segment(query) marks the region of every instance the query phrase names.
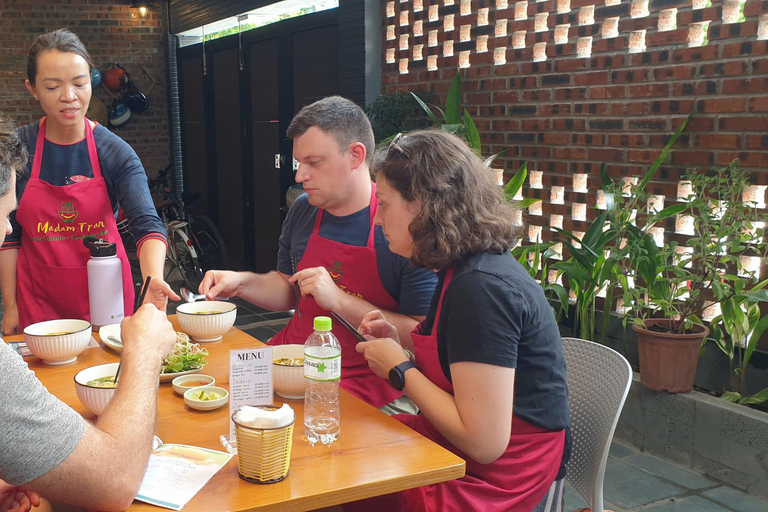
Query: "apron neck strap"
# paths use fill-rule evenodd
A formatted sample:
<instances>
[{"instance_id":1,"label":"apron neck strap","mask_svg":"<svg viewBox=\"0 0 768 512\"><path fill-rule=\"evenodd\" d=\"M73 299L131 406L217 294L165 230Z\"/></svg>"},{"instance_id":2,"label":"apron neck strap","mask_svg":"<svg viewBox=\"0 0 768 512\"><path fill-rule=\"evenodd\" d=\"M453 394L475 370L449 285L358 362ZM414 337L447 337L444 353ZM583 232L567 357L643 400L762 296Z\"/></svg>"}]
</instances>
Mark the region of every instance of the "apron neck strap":
<instances>
[{"instance_id":1,"label":"apron neck strap","mask_svg":"<svg viewBox=\"0 0 768 512\"><path fill-rule=\"evenodd\" d=\"M453 277L455 270L455 266L448 269L443 283L438 304L436 311L435 317L432 325L431 334L436 333L437 326L440 318L442 309L444 296L449 285Z\"/></svg>"},{"instance_id":2,"label":"apron neck strap","mask_svg":"<svg viewBox=\"0 0 768 512\"><path fill-rule=\"evenodd\" d=\"M369 221L370 229L366 247L373 248L374 246L375 225L373 221L378 209L378 201L375 196L376 186L375 182L371 182L371 193L369 205ZM317 235L321 225L324 209L319 208L315 221L313 231Z\"/></svg>"},{"instance_id":3,"label":"apron neck strap","mask_svg":"<svg viewBox=\"0 0 768 512\"><path fill-rule=\"evenodd\" d=\"M39 179L42 162L42 156L44 147L47 121L47 116L40 119L39 132L37 138L30 179ZM94 177L102 177L95 141L90 123L88 119L84 117L85 135L91 167Z\"/></svg>"}]
</instances>

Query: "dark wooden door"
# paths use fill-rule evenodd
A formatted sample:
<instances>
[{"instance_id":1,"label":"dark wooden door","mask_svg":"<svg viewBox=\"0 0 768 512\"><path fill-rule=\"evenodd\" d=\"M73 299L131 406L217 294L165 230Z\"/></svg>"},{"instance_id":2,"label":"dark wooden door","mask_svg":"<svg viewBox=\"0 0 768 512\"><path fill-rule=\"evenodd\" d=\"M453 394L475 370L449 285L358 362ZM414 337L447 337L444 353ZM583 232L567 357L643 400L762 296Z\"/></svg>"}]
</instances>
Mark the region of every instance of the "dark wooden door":
<instances>
[{"instance_id":1,"label":"dark wooden door","mask_svg":"<svg viewBox=\"0 0 768 512\"><path fill-rule=\"evenodd\" d=\"M254 271L259 272L267 272L276 268L278 244L282 221L280 192L281 188L280 175L282 163L280 156L280 136L281 132L279 107L282 96L279 85L278 64L278 38L272 38L249 45L250 61L251 125L251 138L253 185L253 233Z\"/></svg>"},{"instance_id":2,"label":"dark wooden door","mask_svg":"<svg viewBox=\"0 0 768 512\"><path fill-rule=\"evenodd\" d=\"M217 213L215 217L227 248L230 267L236 270L245 270L244 217L243 165L242 158L240 87L239 77L240 69L239 52L236 47L212 52L211 66L213 105L213 120L215 156L215 167L208 172L215 174L217 189Z\"/></svg>"},{"instance_id":3,"label":"dark wooden door","mask_svg":"<svg viewBox=\"0 0 768 512\"><path fill-rule=\"evenodd\" d=\"M209 210L208 189L207 181L208 175L205 112L203 61L201 52L189 54L179 59L179 81L180 93L184 100L180 103L183 135L182 140L184 154L185 190L192 193L197 193L201 196L191 204L192 215L208 214Z\"/></svg>"}]
</instances>

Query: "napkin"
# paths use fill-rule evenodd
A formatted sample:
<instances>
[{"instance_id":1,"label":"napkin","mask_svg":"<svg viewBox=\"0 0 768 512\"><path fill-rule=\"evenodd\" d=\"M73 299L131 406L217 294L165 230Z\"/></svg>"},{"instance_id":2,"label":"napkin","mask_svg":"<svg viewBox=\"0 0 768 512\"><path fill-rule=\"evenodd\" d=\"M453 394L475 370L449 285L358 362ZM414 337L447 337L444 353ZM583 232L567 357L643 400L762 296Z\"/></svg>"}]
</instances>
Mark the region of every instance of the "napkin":
<instances>
[{"instance_id":1,"label":"napkin","mask_svg":"<svg viewBox=\"0 0 768 512\"><path fill-rule=\"evenodd\" d=\"M289 425L295 419L295 414L292 408L288 404L284 404L278 410L268 410L260 407L244 406L235 414L235 421L241 425L252 428L277 428Z\"/></svg>"}]
</instances>

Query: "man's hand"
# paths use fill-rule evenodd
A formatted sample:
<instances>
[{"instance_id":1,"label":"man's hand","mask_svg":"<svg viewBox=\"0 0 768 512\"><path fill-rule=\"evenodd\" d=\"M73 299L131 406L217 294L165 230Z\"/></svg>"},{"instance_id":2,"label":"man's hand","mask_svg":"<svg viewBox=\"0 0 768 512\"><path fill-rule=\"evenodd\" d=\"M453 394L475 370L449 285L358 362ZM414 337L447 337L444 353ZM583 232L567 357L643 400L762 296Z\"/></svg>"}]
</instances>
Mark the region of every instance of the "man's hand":
<instances>
[{"instance_id":1,"label":"man's hand","mask_svg":"<svg viewBox=\"0 0 768 512\"><path fill-rule=\"evenodd\" d=\"M40 505L40 499L37 493L30 491L23 491L18 488L0 480L0 512L25 512L30 511L31 507Z\"/></svg>"},{"instance_id":2,"label":"man's hand","mask_svg":"<svg viewBox=\"0 0 768 512\"><path fill-rule=\"evenodd\" d=\"M153 304L145 304L131 317L126 318L121 325L121 338L126 349L134 348L143 352L156 352L161 361L169 353L176 341L176 333L164 312L159 311Z\"/></svg>"},{"instance_id":3,"label":"man's hand","mask_svg":"<svg viewBox=\"0 0 768 512\"><path fill-rule=\"evenodd\" d=\"M388 378L389 371L395 366L409 360L403 349L397 341L389 338L377 338L365 342L361 342L356 345L356 351L363 354L367 361L370 368L376 375L382 378Z\"/></svg>"},{"instance_id":4,"label":"man's hand","mask_svg":"<svg viewBox=\"0 0 768 512\"><path fill-rule=\"evenodd\" d=\"M7 336L19 334L19 319L18 308L16 304L13 304L12 306L4 306L1 331L2 329L2 335Z\"/></svg>"},{"instance_id":5,"label":"man's hand","mask_svg":"<svg viewBox=\"0 0 768 512\"><path fill-rule=\"evenodd\" d=\"M323 309L329 311L338 311L340 302L345 294L335 283L327 270L323 267L315 267L302 270L293 275L289 280L290 285L298 281L302 296L312 296L316 303Z\"/></svg>"},{"instance_id":6,"label":"man's hand","mask_svg":"<svg viewBox=\"0 0 768 512\"><path fill-rule=\"evenodd\" d=\"M238 296L238 292L243 282L242 276L239 272L212 270L206 273L199 287L199 293L206 295L207 300L212 300L219 296L228 298Z\"/></svg>"},{"instance_id":7,"label":"man's hand","mask_svg":"<svg viewBox=\"0 0 768 512\"><path fill-rule=\"evenodd\" d=\"M143 304L151 303L160 311L165 312L167 307L168 300L170 299L176 301L180 300L180 298L172 289L169 284L159 277L153 277L150 281L149 285Z\"/></svg>"},{"instance_id":8,"label":"man's hand","mask_svg":"<svg viewBox=\"0 0 768 512\"><path fill-rule=\"evenodd\" d=\"M367 313L363 318L358 330L362 334L371 338L389 338L393 339L399 343L399 339L397 329L394 325L388 322L382 312L378 310L374 310Z\"/></svg>"}]
</instances>

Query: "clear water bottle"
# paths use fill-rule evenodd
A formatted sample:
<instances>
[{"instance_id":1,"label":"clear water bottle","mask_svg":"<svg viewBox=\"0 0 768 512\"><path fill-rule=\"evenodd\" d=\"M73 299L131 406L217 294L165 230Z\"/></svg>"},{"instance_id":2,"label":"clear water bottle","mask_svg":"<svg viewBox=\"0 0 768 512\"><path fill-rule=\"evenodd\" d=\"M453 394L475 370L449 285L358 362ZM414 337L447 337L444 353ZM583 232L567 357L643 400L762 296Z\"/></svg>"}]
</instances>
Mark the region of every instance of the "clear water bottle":
<instances>
[{"instance_id":1,"label":"clear water bottle","mask_svg":"<svg viewBox=\"0 0 768 512\"><path fill-rule=\"evenodd\" d=\"M314 317L314 331L305 342L304 351L304 372L306 384L304 414L305 437L313 445L319 441L323 444L330 444L338 439L340 432L340 419L339 386L341 375L341 347L339 342L331 331L332 325L331 318L323 316Z\"/></svg>"}]
</instances>

